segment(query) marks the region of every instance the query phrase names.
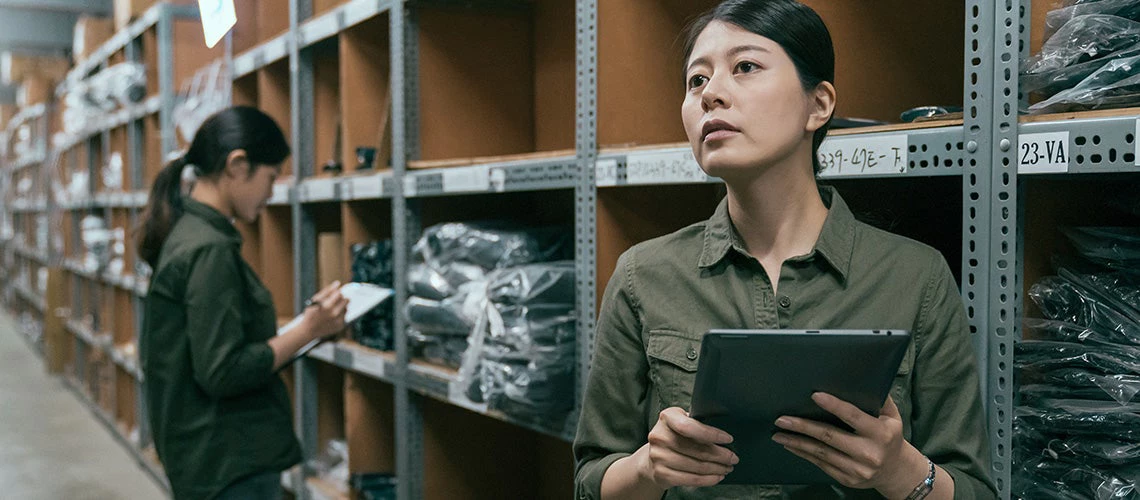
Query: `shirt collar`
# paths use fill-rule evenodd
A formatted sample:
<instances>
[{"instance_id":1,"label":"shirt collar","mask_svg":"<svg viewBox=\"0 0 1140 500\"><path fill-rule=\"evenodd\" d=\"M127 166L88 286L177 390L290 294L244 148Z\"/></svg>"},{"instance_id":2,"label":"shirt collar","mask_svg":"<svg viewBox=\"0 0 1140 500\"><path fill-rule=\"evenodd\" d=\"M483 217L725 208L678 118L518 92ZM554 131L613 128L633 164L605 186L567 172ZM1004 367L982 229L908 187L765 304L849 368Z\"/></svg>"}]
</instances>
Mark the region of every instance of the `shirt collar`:
<instances>
[{"instance_id":1,"label":"shirt collar","mask_svg":"<svg viewBox=\"0 0 1140 500\"><path fill-rule=\"evenodd\" d=\"M829 186L821 186L819 192L824 203L829 210L820 235L811 255L817 254L827 261L844 281L849 273L854 244L855 218L842 198L834 188ZM703 247L698 264L702 269L714 266L725 259L730 249L742 255L748 255L743 243L728 214L727 197L718 206L712 217L707 221L703 239Z\"/></svg>"},{"instance_id":2,"label":"shirt collar","mask_svg":"<svg viewBox=\"0 0 1140 500\"><path fill-rule=\"evenodd\" d=\"M185 214L195 216L221 232L222 234L235 240L240 244L243 241L241 235L229 218L228 218L211 206L199 202L188 197L183 197L183 208Z\"/></svg>"}]
</instances>

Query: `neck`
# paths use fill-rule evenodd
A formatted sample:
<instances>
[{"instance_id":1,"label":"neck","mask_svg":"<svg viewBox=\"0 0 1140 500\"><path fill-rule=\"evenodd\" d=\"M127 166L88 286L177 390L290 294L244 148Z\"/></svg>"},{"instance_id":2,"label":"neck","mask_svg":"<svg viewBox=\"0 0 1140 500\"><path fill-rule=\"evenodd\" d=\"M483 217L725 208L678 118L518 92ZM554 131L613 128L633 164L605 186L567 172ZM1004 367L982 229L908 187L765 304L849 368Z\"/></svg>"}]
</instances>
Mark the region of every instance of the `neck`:
<instances>
[{"instance_id":1,"label":"neck","mask_svg":"<svg viewBox=\"0 0 1140 500\"><path fill-rule=\"evenodd\" d=\"M761 175L744 180L727 182L729 214L734 226L742 238L748 252L762 262L780 263L790 258L810 253L819 238L828 210L823 203L809 165L774 165L769 168L761 169Z\"/></svg>"},{"instance_id":2,"label":"neck","mask_svg":"<svg viewBox=\"0 0 1140 500\"><path fill-rule=\"evenodd\" d=\"M225 197L216 184L202 180L198 180L194 185L190 194L191 199L213 208L226 217L232 219L234 216L232 208L228 203L225 203Z\"/></svg>"}]
</instances>

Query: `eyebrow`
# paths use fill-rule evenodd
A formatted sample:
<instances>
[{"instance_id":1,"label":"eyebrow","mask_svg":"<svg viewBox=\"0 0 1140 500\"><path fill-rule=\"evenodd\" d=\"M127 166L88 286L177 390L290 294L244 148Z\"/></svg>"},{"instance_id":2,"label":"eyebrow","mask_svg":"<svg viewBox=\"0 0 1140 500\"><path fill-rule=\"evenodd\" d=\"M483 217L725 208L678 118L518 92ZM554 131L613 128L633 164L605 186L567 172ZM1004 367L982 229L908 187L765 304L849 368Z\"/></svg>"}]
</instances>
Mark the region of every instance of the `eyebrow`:
<instances>
[{"instance_id":1,"label":"eyebrow","mask_svg":"<svg viewBox=\"0 0 1140 500\"><path fill-rule=\"evenodd\" d=\"M757 51L768 53L770 53L770 50L764 47L757 45L741 45L728 50L727 55L731 57L744 52ZM694 59L685 70L688 71L698 64L710 65L709 59L705 57Z\"/></svg>"}]
</instances>

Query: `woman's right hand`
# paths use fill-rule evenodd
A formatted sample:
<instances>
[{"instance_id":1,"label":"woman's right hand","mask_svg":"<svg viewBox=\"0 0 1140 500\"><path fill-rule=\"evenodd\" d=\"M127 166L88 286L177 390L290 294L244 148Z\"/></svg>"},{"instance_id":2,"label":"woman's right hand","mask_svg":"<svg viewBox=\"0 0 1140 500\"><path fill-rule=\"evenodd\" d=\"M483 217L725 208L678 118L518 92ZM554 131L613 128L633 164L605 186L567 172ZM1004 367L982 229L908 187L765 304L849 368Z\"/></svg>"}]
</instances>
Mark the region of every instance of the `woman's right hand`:
<instances>
[{"instance_id":1,"label":"woman's right hand","mask_svg":"<svg viewBox=\"0 0 1140 500\"><path fill-rule=\"evenodd\" d=\"M340 286L339 280L329 285L315 294L311 300L313 304L305 309L303 321L306 326L310 339L317 339L341 332L345 327L345 316L347 308L348 300L342 296L339 290Z\"/></svg>"},{"instance_id":2,"label":"woman's right hand","mask_svg":"<svg viewBox=\"0 0 1140 500\"><path fill-rule=\"evenodd\" d=\"M733 442L732 436L722 430L704 424L692 418L680 407L671 407L660 412L658 421L649 433L648 442L641 450L640 470L643 478L651 481L661 489L667 489L678 486L699 487L713 486L721 482L739 461L737 455L723 446Z\"/></svg>"}]
</instances>

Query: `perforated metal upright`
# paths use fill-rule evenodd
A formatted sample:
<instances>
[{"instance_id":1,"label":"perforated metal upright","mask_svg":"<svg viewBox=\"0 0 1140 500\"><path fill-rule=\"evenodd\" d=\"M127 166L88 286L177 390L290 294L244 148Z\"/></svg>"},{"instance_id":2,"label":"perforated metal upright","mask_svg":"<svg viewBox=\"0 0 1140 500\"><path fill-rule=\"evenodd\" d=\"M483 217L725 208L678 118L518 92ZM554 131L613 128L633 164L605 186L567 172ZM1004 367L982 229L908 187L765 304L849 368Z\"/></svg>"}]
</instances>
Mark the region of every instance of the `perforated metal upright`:
<instances>
[{"instance_id":1,"label":"perforated metal upright","mask_svg":"<svg viewBox=\"0 0 1140 500\"><path fill-rule=\"evenodd\" d=\"M580 412L589 370L596 322L595 314L596 302L596 217L597 203L596 164L598 152L597 139L597 0L577 0L576 20L576 149L578 168L575 186L575 232L576 304L578 317L576 327L578 334L578 374L575 393L575 410L572 417L575 424Z\"/></svg>"},{"instance_id":2,"label":"perforated metal upright","mask_svg":"<svg viewBox=\"0 0 1140 500\"><path fill-rule=\"evenodd\" d=\"M1020 51L1020 4L1014 0L972 0L967 3L966 31L965 133L967 162L963 180L965 235L963 253L964 296L972 332L975 337L991 446L992 474L1002 497L1009 497L1012 418L1012 365L1013 341L1018 335L1020 307L1016 290L1021 263L1017 258L1017 168L1014 155L1018 129L1017 106L1018 102L1017 73Z\"/></svg>"},{"instance_id":3,"label":"perforated metal upright","mask_svg":"<svg viewBox=\"0 0 1140 500\"><path fill-rule=\"evenodd\" d=\"M395 311L401 311L408 298L407 268L410 262L410 248L420 232L418 203L408 201L405 190L407 163L419 155L418 121L417 26L415 11L404 2L396 2L389 13L390 59L390 87L392 95L392 171L395 180L392 200L393 256L394 263ZM395 393L397 498L401 500L421 499L424 489L423 423L420 397L410 391L406 374L411 355L407 339L407 322L402 314L396 314L394 320L394 340L397 357Z\"/></svg>"},{"instance_id":4,"label":"perforated metal upright","mask_svg":"<svg viewBox=\"0 0 1140 500\"><path fill-rule=\"evenodd\" d=\"M292 240L294 260L294 315L303 312L305 300L316 292L316 254L314 221L307 208L302 205L297 194L297 187L304 178L313 175L312 154L314 95L313 57L310 51L301 49L298 33L300 24L312 15L312 0L289 0L289 31L287 35L289 53L291 142L293 146L292 159L294 174L289 198L292 218ZM294 476L293 485L303 485L314 473L308 466L309 461L318 451L318 380L315 361L300 358L294 367L295 387L295 426L305 459L298 475ZM307 488L297 487L295 493L303 500L308 498Z\"/></svg>"}]
</instances>

